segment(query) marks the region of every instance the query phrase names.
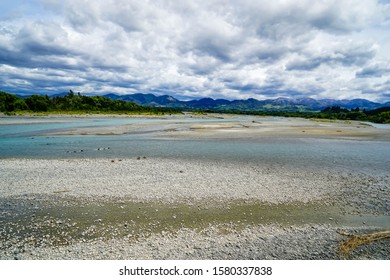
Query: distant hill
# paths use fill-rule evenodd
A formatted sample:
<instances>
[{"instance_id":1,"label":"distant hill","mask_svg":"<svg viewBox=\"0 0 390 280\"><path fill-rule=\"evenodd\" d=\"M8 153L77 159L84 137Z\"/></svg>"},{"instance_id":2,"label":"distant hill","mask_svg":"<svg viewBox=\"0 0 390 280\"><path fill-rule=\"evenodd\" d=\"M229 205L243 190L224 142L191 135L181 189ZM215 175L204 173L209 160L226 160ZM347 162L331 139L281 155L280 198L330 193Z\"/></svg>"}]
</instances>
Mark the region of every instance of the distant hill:
<instances>
[{"instance_id":1,"label":"distant hill","mask_svg":"<svg viewBox=\"0 0 390 280\"><path fill-rule=\"evenodd\" d=\"M152 94L148 94L136 93L138 94L123 95L111 94L107 94L103 96L114 100L122 100L127 101L134 102L140 105L150 106L155 107L178 107L178 105L181 101L178 100L171 96L166 95L160 96L156 96Z\"/></svg>"},{"instance_id":2,"label":"distant hill","mask_svg":"<svg viewBox=\"0 0 390 280\"><path fill-rule=\"evenodd\" d=\"M211 110L226 111L230 110L251 111L286 111L295 112L320 111L327 107L338 106L348 109L358 108L362 109L371 110L386 106L390 106L390 102L385 103L383 104L363 99L342 100L328 99L324 99L318 100L310 98L282 98L262 100L252 99L254 98L243 100L235 100L231 101L223 99L202 98L202 99L186 101L181 101L169 95L156 96L152 94L146 94L139 93L135 94L124 95L110 94L106 94L105 97L115 100L121 100L134 102L141 105L156 107L164 107L179 108L185 110Z\"/></svg>"},{"instance_id":3,"label":"distant hill","mask_svg":"<svg viewBox=\"0 0 390 280\"><path fill-rule=\"evenodd\" d=\"M274 116L331 119L369 121L377 123L390 123L390 106L389 102L382 104L362 99L344 100L336 100L330 99L318 100L307 98L296 99L280 98L261 101L254 99L228 101L224 99L203 98L198 100L181 101L169 95L157 96L150 94L138 94L126 95L108 94L104 96L87 96L71 91L65 96L58 95L52 96L35 95L19 97L15 95L0 91L0 111L9 114L28 111L39 112L89 112L108 113L112 112L133 113L163 114L179 113L185 110L197 110L205 112L220 112Z\"/></svg>"},{"instance_id":4,"label":"distant hill","mask_svg":"<svg viewBox=\"0 0 390 280\"><path fill-rule=\"evenodd\" d=\"M102 96L114 100L121 100L135 103L139 105L159 108L163 107L168 108L174 108L184 110L202 110L225 111L244 111L293 112L303 112L320 111L328 107L332 107L337 106L351 110L358 107L361 110L372 110L390 106L390 102L384 103L373 102L365 99L339 100L333 99L321 99L317 100L312 98L280 98L263 100L259 100L252 98L244 100L233 100L205 98L186 101L182 101L168 95L157 96L153 94L145 94L141 93L122 95L110 93ZM62 97L69 94L65 92L51 95L51 97ZM18 95L18 97L25 98L29 96L24 96Z\"/></svg>"}]
</instances>

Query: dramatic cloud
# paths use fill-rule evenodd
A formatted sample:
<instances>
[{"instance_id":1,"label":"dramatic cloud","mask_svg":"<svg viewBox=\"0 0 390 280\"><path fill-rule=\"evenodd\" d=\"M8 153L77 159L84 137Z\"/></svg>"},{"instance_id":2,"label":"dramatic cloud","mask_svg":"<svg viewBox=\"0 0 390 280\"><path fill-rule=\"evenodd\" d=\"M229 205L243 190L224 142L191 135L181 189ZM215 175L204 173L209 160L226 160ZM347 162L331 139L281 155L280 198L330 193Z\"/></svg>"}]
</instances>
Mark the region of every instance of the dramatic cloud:
<instances>
[{"instance_id":1,"label":"dramatic cloud","mask_svg":"<svg viewBox=\"0 0 390 280\"><path fill-rule=\"evenodd\" d=\"M2 1L0 15L0 90L16 93L57 93L71 89L85 93L100 94L109 92L124 93L138 92L173 95L180 98L196 98L207 97L232 99L243 98L302 97L327 98L364 98L380 101L388 101L390 90L390 7L387 1L365 0L325 0L321 1L295 0L193 1L175 1L161 0L151 1L107 0L103 1L73 0L64 1L44 0L24 1Z\"/></svg>"}]
</instances>

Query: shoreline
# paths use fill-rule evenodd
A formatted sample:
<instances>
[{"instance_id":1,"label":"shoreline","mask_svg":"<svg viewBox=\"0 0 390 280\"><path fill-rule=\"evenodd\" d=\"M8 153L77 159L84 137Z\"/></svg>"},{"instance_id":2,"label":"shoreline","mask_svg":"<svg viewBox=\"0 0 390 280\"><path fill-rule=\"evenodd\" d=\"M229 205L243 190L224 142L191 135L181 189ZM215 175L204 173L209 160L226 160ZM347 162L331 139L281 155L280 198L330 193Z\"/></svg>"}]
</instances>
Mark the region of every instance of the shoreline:
<instances>
[{"instance_id":1,"label":"shoreline","mask_svg":"<svg viewBox=\"0 0 390 280\"><path fill-rule=\"evenodd\" d=\"M258 161L233 159L229 160L172 157L135 156L118 158L115 154L94 158L83 152L87 158L38 159L34 158L0 158L0 259L343 259L336 246L346 238L336 232L362 233L390 229L389 202L390 177L380 170L373 172L372 168L354 169L347 165L327 164L313 165L266 159ZM78 127L37 134L43 138L52 137L89 135L94 136L136 134L139 139L197 140L214 141L221 139L251 141L269 143L275 139L290 140L294 138L326 140L331 139L359 141L390 141L390 130L376 128L356 122L333 122L292 118L276 118L223 115L200 116L137 117L137 121L101 127ZM384 240L357 249L347 258L356 259L390 259L390 241ZM24 119L0 118L0 125L67 122L64 118L39 117ZM76 120L103 118L100 115Z\"/></svg>"},{"instance_id":2,"label":"shoreline","mask_svg":"<svg viewBox=\"0 0 390 280\"><path fill-rule=\"evenodd\" d=\"M117 115L63 116L27 117L25 121L14 117L0 118L0 125L47 123L69 122L69 119L79 120L114 119L129 120L129 124L123 123L119 125L69 128L44 133L43 136L70 136L81 135L104 136L140 134L150 134L154 137L159 138L182 139L252 139L265 137L270 138L312 138L390 141L390 129L378 128L359 121L335 121L312 119L256 116L244 115L214 114L196 115L187 113L182 115L157 115L153 116L137 115ZM208 122L197 125L196 120ZM152 124L149 120L155 120ZM137 123L132 122L135 118Z\"/></svg>"}]
</instances>

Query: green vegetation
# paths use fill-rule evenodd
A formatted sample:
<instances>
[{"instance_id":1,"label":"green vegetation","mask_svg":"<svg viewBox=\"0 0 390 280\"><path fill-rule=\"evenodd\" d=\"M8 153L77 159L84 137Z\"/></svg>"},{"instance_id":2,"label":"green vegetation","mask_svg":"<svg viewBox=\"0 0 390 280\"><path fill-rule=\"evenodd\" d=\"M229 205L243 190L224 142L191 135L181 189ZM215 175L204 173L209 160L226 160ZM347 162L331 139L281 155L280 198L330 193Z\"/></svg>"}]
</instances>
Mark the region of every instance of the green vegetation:
<instances>
[{"instance_id":1,"label":"green vegetation","mask_svg":"<svg viewBox=\"0 0 390 280\"><path fill-rule=\"evenodd\" d=\"M378 123L390 123L390 107L384 107L377 109L368 111L364 110L361 111L359 108L349 110L336 106L334 107L329 107L316 114L320 118L334 119L343 120L351 120L368 121Z\"/></svg>"},{"instance_id":2,"label":"green vegetation","mask_svg":"<svg viewBox=\"0 0 390 280\"><path fill-rule=\"evenodd\" d=\"M8 114L12 114L20 112L49 113L81 114L85 113L146 114L180 113L182 110L175 108L169 108L141 106L133 102L128 102L121 100L114 100L101 96L84 96L79 93L75 94L71 89L67 95L53 97L38 95L32 95L26 98L21 98L15 95L3 92L0 92L0 111ZM194 113L224 113L268 116L295 117L326 120L348 120L368 121L378 123L390 123L390 107L384 107L377 109L368 111L357 108L349 110L338 106L326 108L320 112L306 111L245 111L233 109L219 110L193 110Z\"/></svg>"},{"instance_id":3,"label":"green vegetation","mask_svg":"<svg viewBox=\"0 0 390 280\"><path fill-rule=\"evenodd\" d=\"M3 92L0 92L0 111L9 114L17 112L36 112L40 113L44 112L57 113L129 113L153 114L176 113L180 113L181 110L169 108L156 108L138 105L133 102L128 102L121 100L113 100L100 96L84 96L79 93L75 94L71 89L68 94L64 96L59 96L53 97L38 95L34 94L26 98L21 98L15 95Z\"/></svg>"},{"instance_id":4,"label":"green vegetation","mask_svg":"<svg viewBox=\"0 0 390 280\"><path fill-rule=\"evenodd\" d=\"M197 112L218 113L243 114L248 115L270 116L291 117L296 117L313 119L317 121L320 120L330 121L335 120L344 120L348 121L352 120L365 121L379 123L390 123L390 107L384 107L377 109L368 111L364 110L362 111L358 108L349 110L338 106L333 107L329 107L319 112L309 112L311 111L303 112L294 112L272 111L251 111L229 110L207 110L199 111Z\"/></svg>"}]
</instances>

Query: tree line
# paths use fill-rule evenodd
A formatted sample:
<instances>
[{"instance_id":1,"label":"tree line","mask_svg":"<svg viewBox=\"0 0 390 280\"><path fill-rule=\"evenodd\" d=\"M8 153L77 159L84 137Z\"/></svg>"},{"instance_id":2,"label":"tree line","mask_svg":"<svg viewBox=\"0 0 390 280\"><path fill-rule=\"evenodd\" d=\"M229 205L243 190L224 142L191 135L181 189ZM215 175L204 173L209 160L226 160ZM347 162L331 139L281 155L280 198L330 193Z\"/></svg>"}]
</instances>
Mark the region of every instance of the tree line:
<instances>
[{"instance_id":1,"label":"tree line","mask_svg":"<svg viewBox=\"0 0 390 280\"><path fill-rule=\"evenodd\" d=\"M169 108L156 108L139 105L133 102L129 102L121 100L114 100L101 96L87 96L77 93L77 94L70 90L68 94L64 96L49 97L48 95L39 95L35 94L25 98L22 98L15 95L4 92L0 92L0 112L8 113L21 111L44 112L91 112L95 113L104 112L102 113L116 112L127 113L125 112L138 113L177 113L181 110Z\"/></svg>"},{"instance_id":2,"label":"tree line","mask_svg":"<svg viewBox=\"0 0 390 280\"><path fill-rule=\"evenodd\" d=\"M101 96L88 96L77 94L70 90L68 94L64 96L49 97L48 95L32 95L25 98L21 98L15 95L0 91L0 112L9 113L21 111L44 112L77 112L108 113L112 112L131 113L150 113L154 114L175 113L180 113L181 109L142 106L135 103L121 100L114 100ZM319 112L285 112L273 111L244 111L231 109L225 110L193 110L193 111L205 113L227 113L253 115L312 118L327 119L350 120L368 121L378 123L390 123L390 107L384 107L373 110L361 110L357 108L350 110L337 106L328 107Z\"/></svg>"},{"instance_id":3,"label":"tree line","mask_svg":"<svg viewBox=\"0 0 390 280\"><path fill-rule=\"evenodd\" d=\"M324 109L319 112L312 112L308 111L304 112L280 111L246 111L230 109L226 110L197 110L197 112L204 113L229 113L233 114L254 115L265 116L288 117L310 118L317 119L344 120L351 120L364 121L378 123L390 123L390 107L384 107L372 110L360 110L359 108L355 108L350 110L336 106L328 107Z\"/></svg>"},{"instance_id":4,"label":"tree line","mask_svg":"<svg viewBox=\"0 0 390 280\"><path fill-rule=\"evenodd\" d=\"M360 110L359 107L350 110L336 106L328 107L321 111L318 115L322 118L336 119L347 120L352 120L369 121L377 123L390 123L390 107L382 107L377 109L371 110Z\"/></svg>"}]
</instances>

